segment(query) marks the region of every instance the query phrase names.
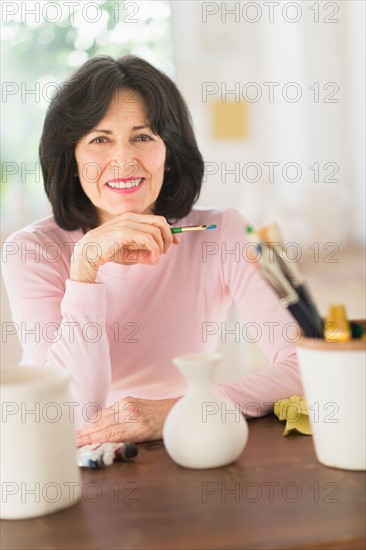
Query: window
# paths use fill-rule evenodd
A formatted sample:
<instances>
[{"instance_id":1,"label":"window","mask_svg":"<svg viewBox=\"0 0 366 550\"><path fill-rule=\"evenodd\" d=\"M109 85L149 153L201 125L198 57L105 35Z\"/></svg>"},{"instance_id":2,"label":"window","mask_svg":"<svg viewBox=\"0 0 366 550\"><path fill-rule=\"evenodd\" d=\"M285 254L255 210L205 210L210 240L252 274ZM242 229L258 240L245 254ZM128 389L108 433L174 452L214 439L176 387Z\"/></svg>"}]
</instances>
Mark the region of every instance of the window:
<instances>
[{"instance_id":1,"label":"window","mask_svg":"<svg viewBox=\"0 0 366 550\"><path fill-rule=\"evenodd\" d=\"M170 6L168 1L84 1L67 2L54 0L49 2L22 1L5 3L2 12L2 78L2 177L1 181L2 233L6 234L36 219L49 214L50 210L43 188L42 176L38 156L38 146L46 110L51 99L62 81L89 58L101 54L116 57L129 53L139 55L166 73L174 80L173 53L170 26Z\"/></svg>"}]
</instances>

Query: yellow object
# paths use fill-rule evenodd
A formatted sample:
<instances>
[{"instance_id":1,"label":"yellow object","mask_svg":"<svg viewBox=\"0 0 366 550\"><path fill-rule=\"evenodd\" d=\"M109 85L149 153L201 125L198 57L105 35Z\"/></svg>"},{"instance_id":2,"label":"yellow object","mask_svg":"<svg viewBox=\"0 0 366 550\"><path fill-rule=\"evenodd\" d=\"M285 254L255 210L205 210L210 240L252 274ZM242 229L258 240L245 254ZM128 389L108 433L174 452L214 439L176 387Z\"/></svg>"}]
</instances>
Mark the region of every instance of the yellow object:
<instances>
[{"instance_id":1,"label":"yellow object","mask_svg":"<svg viewBox=\"0 0 366 550\"><path fill-rule=\"evenodd\" d=\"M324 331L324 336L325 340L332 341L347 341L351 340L352 336L351 328L346 316L346 311L344 305L331 305L328 311L328 315L325 322Z\"/></svg>"},{"instance_id":2,"label":"yellow object","mask_svg":"<svg viewBox=\"0 0 366 550\"><path fill-rule=\"evenodd\" d=\"M246 105L244 101L234 102L236 101L226 101L224 102L216 100L211 103L212 117L212 137L215 139L243 139L247 136L246 121Z\"/></svg>"},{"instance_id":3,"label":"yellow object","mask_svg":"<svg viewBox=\"0 0 366 550\"><path fill-rule=\"evenodd\" d=\"M274 408L274 414L281 420L286 420L286 425L283 433L284 437L294 431L306 435L312 435L312 434L307 407L304 396L296 396L296 395L286 399L281 400L275 403Z\"/></svg>"}]
</instances>

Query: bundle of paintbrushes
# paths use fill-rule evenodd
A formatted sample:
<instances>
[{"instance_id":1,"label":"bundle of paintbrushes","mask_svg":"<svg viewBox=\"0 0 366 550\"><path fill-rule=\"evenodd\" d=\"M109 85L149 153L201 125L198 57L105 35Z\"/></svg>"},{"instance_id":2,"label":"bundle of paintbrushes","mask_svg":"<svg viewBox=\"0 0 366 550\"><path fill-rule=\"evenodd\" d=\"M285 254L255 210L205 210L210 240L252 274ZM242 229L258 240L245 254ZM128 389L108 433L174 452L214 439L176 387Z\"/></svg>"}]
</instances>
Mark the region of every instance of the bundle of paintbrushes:
<instances>
[{"instance_id":1,"label":"bundle of paintbrushes","mask_svg":"<svg viewBox=\"0 0 366 550\"><path fill-rule=\"evenodd\" d=\"M299 270L294 262L290 261L286 253L286 249L282 235L277 225L274 223L257 230L249 226L246 229L249 241L256 245L258 263L261 273L280 298L283 305L288 309L299 325L304 336L308 337L323 338L323 323L309 290Z\"/></svg>"}]
</instances>

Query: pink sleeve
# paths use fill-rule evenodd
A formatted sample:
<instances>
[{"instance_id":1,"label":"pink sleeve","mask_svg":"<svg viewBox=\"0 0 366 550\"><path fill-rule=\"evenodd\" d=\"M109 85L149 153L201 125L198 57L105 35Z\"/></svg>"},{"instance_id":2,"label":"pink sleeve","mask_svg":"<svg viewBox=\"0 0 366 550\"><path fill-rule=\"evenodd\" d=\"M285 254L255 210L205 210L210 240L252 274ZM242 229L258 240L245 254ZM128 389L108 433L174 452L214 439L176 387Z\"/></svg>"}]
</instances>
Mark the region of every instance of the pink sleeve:
<instances>
[{"instance_id":1,"label":"pink sleeve","mask_svg":"<svg viewBox=\"0 0 366 550\"><path fill-rule=\"evenodd\" d=\"M269 360L269 365L260 371L249 374L237 382L221 385L217 388L220 393L236 403L247 417L265 415L273 411L273 406L276 401L297 394L302 396L303 392L294 344L297 327L293 318L281 303L277 295L261 275L256 264L248 261L248 249L245 228L249 223L240 212L234 209L228 209L224 215L223 225L225 229L223 241L227 253L222 256L222 275L243 321L248 328L252 325L253 335ZM236 251L235 255L229 251Z\"/></svg>"},{"instance_id":2,"label":"pink sleeve","mask_svg":"<svg viewBox=\"0 0 366 550\"><path fill-rule=\"evenodd\" d=\"M111 370L108 339L105 328L106 306L106 290L104 284L89 284L69 280L69 265L66 257L61 257L55 262L46 261L41 254L37 253L37 238L32 233L20 232L14 237L10 237L4 245L8 251L12 249L15 253L3 254L2 263L3 275L13 319L12 329L17 331L23 350L22 365L53 365L67 369L71 375L70 391L72 400L78 404L75 408L77 426L86 421L100 408L104 408L111 381ZM28 253L25 259L21 252L25 247L36 252Z\"/></svg>"}]
</instances>

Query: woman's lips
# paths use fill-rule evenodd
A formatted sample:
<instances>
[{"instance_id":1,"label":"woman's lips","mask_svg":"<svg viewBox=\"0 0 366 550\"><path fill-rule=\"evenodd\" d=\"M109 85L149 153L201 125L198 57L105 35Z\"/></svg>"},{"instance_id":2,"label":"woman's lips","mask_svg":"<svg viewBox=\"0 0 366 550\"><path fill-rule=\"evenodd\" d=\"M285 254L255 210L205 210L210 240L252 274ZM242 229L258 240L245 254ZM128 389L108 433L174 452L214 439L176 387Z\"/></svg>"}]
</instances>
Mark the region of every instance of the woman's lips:
<instances>
[{"instance_id":1,"label":"woman's lips","mask_svg":"<svg viewBox=\"0 0 366 550\"><path fill-rule=\"evenodd\" d=\"M137 185L127 188L125 188L111 187L108 182L105 185L109 191L114 192L120 194L128 194L133 193L139 190L142 186L144 182L144 178L142 178L141 177L141 182ZM112 180L113 182L124 181L129 181L127 180ZM140 178L132 178L135 179L140 179Z\"/></svg>"}]
</instances>

